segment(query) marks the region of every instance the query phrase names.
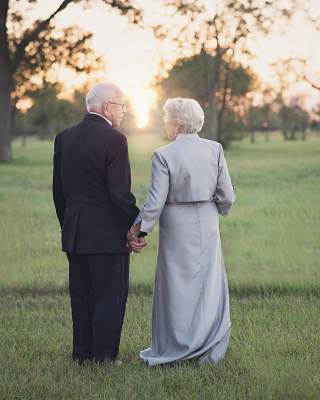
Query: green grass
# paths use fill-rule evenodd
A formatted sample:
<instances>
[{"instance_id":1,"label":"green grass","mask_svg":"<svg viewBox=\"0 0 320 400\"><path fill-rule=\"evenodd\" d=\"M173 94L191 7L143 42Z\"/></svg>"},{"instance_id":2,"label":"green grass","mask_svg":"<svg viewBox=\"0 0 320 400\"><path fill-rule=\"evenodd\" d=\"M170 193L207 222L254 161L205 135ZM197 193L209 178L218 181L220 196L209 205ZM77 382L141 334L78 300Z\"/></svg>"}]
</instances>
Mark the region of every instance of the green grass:
<instances>
[{"instance_id":1,"label":"green grass","mask_svg":"<svg viewBox=\"0 0 320 400\"><path fill-rule=\"evenodd\" d=\"M60 236L50 194L52 143L31 140L25 149L17 142L14 146L14 162L0 167L0 399L148 399L153 397L161 399L318 399L320 390L320 320L319 316L320 298L319 240L320 226L320 143L318 138L310 138L306 143L296 142L285 143L273 136L269 142L259 140L254 146L247 142L235 143L226 153L229 169L237 189L237 202L229 217L221 219L222 239L231 295L232 336L227 356L218 366L200 368L191 363L172 368L160 367L149 369L138 360L138 352L150 344L151 302L158 234L157 228L149 238L149 246L143 254L131 256L131 287L121 345L120 357L124 362L123 366L81 367L73 364L70 359L71 337L71 320L69 300L66 288L68 271L65 257L60 252ZM152 150L164 142L151 136L139 136L130 140L130 153L133 176L133 189L141 206L146 196Z\"/></svg>"}]
</instances>

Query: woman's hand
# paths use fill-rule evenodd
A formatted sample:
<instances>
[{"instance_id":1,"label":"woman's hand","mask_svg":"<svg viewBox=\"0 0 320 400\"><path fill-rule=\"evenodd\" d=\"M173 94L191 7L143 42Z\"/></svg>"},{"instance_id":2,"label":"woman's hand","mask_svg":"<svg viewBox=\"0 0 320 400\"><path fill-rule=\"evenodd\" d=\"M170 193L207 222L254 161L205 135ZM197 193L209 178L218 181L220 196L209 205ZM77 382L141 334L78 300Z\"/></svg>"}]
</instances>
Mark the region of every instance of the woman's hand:
<instances>
[{"instance_id":1,"label":"woman's hand","mask_svg":"<svg viewBox=\"0 0 320 400\"><path fill-rule=\"evenodd\" d=\"M130 228L130 229L127 234L127 239L129 243L130 247L134 252L139 253L141 252L143 248L147 246L147 243L144 237L137 237L139 236L141 223L138 224L134 225Z\"/></svg>"}]
</instances>

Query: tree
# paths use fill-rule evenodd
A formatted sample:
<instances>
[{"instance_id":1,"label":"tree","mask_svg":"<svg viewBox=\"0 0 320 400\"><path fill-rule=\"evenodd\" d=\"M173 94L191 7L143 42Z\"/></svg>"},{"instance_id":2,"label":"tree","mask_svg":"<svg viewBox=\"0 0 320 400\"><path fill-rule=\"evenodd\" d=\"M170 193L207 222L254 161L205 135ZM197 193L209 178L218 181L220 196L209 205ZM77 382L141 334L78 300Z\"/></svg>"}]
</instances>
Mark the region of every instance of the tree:
<instances>
[{"instance_id":1,"label":"tree","mask_svg":"<svg viewBox=\"0 0 320 400\"><path fill-rule=\"evenodd\" d=\"M23 17L20 13L12 12L9 8L9 0L1 0L0 5L0 124L0 162L10 161L11 155L11 145L13 134L13 118L16 100L27 90L34 86L32 79L33 75L38 75L41 82L54 62L70 67L77 71L88 71L99 62L88 45L91 34L79 31L77 27L70 27L61 32L55 29L54 20L55 16L63 11L70 4L86 0L64 0L47 19L35 21L32 27L22 32L18 30ZM122 14L127 15L131 22L137 22L142 12L133 7L129 1L121 0L103 0L108 7L117 9ZM36 3L36 0L26 0L30 3Z\"/></svg>"},{"instance_id":2,"label":"tree","mask_svg":"<svg viewBox=\"0 0 320 400\"><path fill-rule=\"evenodd\" d=\"M275 2L268 0L212 0L208 9L209 2L189 0L168 0L166 3L171 16L181 16L180 35L172 39L176 41L181 51L181 55L185 52L197 54L203 51L213 56L214 62L206 68L207 74L202 77L205 81L210 100L210 112L208 137L214 140L223 141L222 132L222 123L219 95L224 84L230 79L228 66L231 66L245 54L250 55L249 40L259 33L268 33L277 20L289 19L295 0L284 2ZM158 37L164 40L169 37L172 26L159 26L154 28ZM220 80L221 75L225 76L224 82ZM209 57L203 61L209 61Z\"/></svg>"},{"instance_id":3,"label":"tree","mask_svg":"<svg viewBox=\"0 0 320 400\"><path fill-rule=\"evenodd\" d=\"M283 136L285 140L297 140L297 133L300 132L301 134L302 140L306 140L306 134L310 121L309 113L302 109L302 107L297 104L291 105L283 105L280 110L281 125Z\"/></svg>"},{"instance_id":4,"label":"tree","mask_svg":"<svg viewBox=\"0 0 320 400\"><path fill-rule=\"evenodd\" d=\"M261 130L262 127L265 122L265 115L264 111L262 107L256 106L252 106L248 111L247 115L246 116L246 125L248 129L250 135L250 139L251 143L255 143L255 135L257 131Z\"/></svg>"},{"instance_id":5,"label":"tree","mask_svg":"<svg viewBox=\"0 0 320 400\"><path fill-rule=\"evenodd\" d=\"M218 140L225 145L235 136L235 131L243 129L242 116L247 107L248 101L246 95L251 89L256 78L250 69L242 67L239 63L234 62L227 64L222 61L220 69L219 82L219 91L215 93L216 99L217 115L218 123L220 128L219 133ZM196 98L200 103L204 109L206 115L204 129L205 135L210 138L211 110L211 95L207 85L207 80L213 72L216 59L202 50L198 55L178 61L176 65L169 71L167 77L160 80L159 85L163 98L182 96Z\"/></svg>"},{"instance_id":6,"label":"tree","mask_svg":"<svg viewBox=\"0 0 320 400\"><path fill-rule=\"evenodd\" d=\"M264 132L266 141L270 140L269 139L269 135L270 131L280 130L281 126L281 119L279 115L279 108L278 104L268 101L264 101L263 105L255 106L252 105L249 109L245 117L245 124L250 136L251 143L255 143L256 132Z\"/></svg>"},{"instance_id":7,"label":"tree","mask_svg":"<svg viewBox=\"0 0 320 400\"><path fill-rule=\"evenodd\" d=\"M58 94L62 89L56 84L49 84L45 83L42 89L26 94L32 99L33 105L26 112L18 114L19 118L17 120L17 133L24 137L28 135L36 135L42 139L55 137L53 136L67 126L75 124L77 120L79 120L85 111L84 100L86 94L79 91L75 93L73 101L58 98Z\"/></svg>"}]
</instances>

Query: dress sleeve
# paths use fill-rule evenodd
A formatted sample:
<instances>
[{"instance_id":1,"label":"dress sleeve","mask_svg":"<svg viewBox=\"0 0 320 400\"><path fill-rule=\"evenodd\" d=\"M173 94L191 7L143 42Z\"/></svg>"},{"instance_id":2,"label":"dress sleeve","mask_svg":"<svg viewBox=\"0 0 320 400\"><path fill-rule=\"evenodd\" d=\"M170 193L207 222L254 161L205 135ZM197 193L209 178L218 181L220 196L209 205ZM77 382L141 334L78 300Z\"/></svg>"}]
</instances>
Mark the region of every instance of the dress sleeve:
<instances>
[{"instance_id":1,"label":"dress sleeve","mask_svg":"<svg viewBox=\"0 0 320 400\"><path fill-rule=\"evenodd\" d=\"M233 187L228 170L227 164L224 156L224 152L222 147L220 144L220 150L218 164L218 177L216 189L213 198L217 206L220 215L227 215L231 207L235 201L235 195Z\"/></svg>"},{"instance_id":2,"label":"dress sleeve","mask_svg":"<svg viewBox=\"0 0 320 400\"><path fill-rule=\"evenodd\" d=\"M133 225L135 225L141 222L140 231L147 233L151 232L158 220L160 216L166 201L169 189L169 173L167 163L161 154L154 152L152 159L152 165L151 180L147 199Z\"/></svg>"}]
</instances>

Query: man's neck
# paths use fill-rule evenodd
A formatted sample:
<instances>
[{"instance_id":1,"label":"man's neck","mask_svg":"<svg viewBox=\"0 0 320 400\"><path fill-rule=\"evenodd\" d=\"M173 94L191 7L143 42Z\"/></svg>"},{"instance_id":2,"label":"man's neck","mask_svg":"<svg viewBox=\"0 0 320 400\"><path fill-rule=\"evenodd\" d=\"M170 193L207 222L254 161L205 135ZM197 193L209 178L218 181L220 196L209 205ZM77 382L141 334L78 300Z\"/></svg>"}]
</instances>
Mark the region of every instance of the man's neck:
<instances>
[{"instance_id":1,"label":"man's neck","mask_svg":"<svg viewBox=\"0 0 320 400\"><path fill-rule=\"evenodd\" d=\"M88 112L91 114L97 115L103 118L104 119L112 126L112 123L109 119L102 115L98 113L94 112Z\"/></svg>"}]
</instances>

